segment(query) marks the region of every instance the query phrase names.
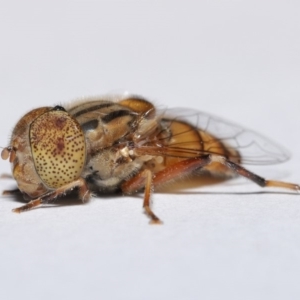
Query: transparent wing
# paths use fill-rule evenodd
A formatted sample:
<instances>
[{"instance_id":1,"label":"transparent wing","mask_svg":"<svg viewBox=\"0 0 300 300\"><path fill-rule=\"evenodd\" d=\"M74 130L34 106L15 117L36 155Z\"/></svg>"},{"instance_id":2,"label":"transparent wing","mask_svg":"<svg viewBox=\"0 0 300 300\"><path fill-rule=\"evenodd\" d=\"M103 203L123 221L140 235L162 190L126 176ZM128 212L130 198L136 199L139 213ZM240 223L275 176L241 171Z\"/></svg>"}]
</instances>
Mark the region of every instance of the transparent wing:
<instances>
[{"instance_id":1,"label":"transparent wing","mask_svg":"<svg viewBox=\"0 0 300 300\"><path fill-rule=\"evenodd\" d=\"M285 149L264 136L218 117L206 113L184 108L170 108L172 109L158 110L157 113L161 119L176 120L181 120L213 136L215 140L222 142L226 147L228 149L239 154L242 160L242 163L259 165L280 163L289 159L290 155ZM169 144L168 148L180 153L180 145L176 144ZM208 152L218 154L213 148L213 145ZM191 154L194 151L192 146L189 148ZM186 135L186 131L178 134ZM187 151L186 147L183 151Z\"/></svg>"}]
</instances>

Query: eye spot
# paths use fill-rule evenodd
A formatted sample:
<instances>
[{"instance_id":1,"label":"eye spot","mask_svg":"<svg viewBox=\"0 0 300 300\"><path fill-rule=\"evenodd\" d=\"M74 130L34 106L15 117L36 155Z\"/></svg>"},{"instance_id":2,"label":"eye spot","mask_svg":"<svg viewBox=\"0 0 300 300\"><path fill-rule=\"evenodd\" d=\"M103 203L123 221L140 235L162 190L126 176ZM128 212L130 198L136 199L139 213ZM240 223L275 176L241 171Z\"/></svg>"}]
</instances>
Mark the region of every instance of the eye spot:
<instances>
[{"instance_id":1,"label":"eye spot","mask_svg":"<svg viewBox=\"0 0 300 300\"><path fill-rule=\"evenodd\" d=\"M67 120L65 119L67 118L60 117L59 119L58 117L55 121L55 126L58 130L62 130L65 125Z\"/></svg>"},{"instance_id":2,"label":"eye spot","mask_svg":"<svg viewBox=\"0 0 300 300\"><path fill-rule=\"evenodd\" d=\"M65 149L65 144L63 139L62 138L58 138L57 141L57 148L59 152L63 151L64 147Z\"/></svg>"}]
</instances>

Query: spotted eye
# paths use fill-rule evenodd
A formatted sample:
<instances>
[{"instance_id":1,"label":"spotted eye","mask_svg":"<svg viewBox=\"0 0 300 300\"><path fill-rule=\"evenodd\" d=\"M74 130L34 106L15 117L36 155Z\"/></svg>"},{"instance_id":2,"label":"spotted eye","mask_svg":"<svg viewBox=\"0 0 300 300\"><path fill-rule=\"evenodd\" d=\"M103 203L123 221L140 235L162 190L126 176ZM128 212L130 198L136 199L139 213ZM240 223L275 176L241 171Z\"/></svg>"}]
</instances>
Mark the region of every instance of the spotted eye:
<instances>
[{"instance_id":1,"label":"spotted eye","mask_svg":"<svg viewBox=\"0 0 300 300\"><path fill-rule=\"evenodd\" d=\"M36 170L41 180L50 188L55 189L78 179L82 171L85 161L86 152L84 135L78 122L65 111L57 109L46 112L39 117L31 124L29 132L31 150Z\"/></svg>"}]
</instances>

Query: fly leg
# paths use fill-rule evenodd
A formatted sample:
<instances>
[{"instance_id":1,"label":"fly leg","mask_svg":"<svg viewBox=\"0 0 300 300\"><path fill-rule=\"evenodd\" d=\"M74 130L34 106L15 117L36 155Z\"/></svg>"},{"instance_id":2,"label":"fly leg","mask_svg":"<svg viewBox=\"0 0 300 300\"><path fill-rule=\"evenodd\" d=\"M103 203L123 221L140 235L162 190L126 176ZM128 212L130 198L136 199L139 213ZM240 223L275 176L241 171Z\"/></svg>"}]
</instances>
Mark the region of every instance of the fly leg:
<instances>
[{"instance_id":1,"label":"fly leg","mask_svg":"<svg viewBox=\"0 0 300 300\"><path fill-rule=\"evenodd\" d=\"M0 175L0 179L13 179L13 176L11 174L5 173L3 173Z\"/></svg>"},{"instance_id":2,"label":"fly leg","mask_svg":"<svg viewBox=\"0 0 300 300\"><path fill-rule=\"evenodd\" d=\"M49 192L45 194L38 198L32 200L26 204L20 207L13 209L13 212L20 213L26 211L43 204L46 204L52 201L57 197L63 195L64 195L69 191L73 190L74 188L78 188L79 190L79 198L84 202L88 201L90 197L90 192L84 179L80 178L75 181L65 185L55 190Z\"/></svg>"},{"instance_id":3,"label":"fly leg","mask_svg":"<svg viewBox=\"0 0 300 300\"><path fill-rule=\"evenodd\" d=\"M160 185L169 181L183 176L207 166L212 163L217 162L225 166L234 173L247 178L262 187L275 187L284 188L300 192L300 185L279 181L267 180L253 173L239 165L229 160L225 157L218 155L202 155L204 156L184 160L167 167L163 170L153 175L150 170L143 170L134 177L124 183L121 190L125 193L132 193L137 192L145 186L144 206L146 213L151 219L151 223L160 224L160 220L155 216L150 207L150 194L151 188L155 188Z\"/></svg>"},{"instance_id":4,"label":"fly leg","mask_svg":"<svg viewBox=\"0 0 300 300\"><path fill-rule=\"evenodd\" d=\"M155 187L160 184L168 181L181 175L187 174L195 170L200 169L212 163L216 162L226 166L229 170L252 181L262 187L274 187L283 188L300 192L300 185L296 184L272 180L267 180L257 175L246 169L240 165L233 162L229 160L225 157L218 155L206 155L199 157L185 160L168 167L161 171L156 174L153 180L153 186Z\"/></svg>"},{"instance_id":5,"label":"fly leg","mask_svg":"<svg viewBox=\"0 0 300 300\"><path fill-rule=\"evenodd\" d=\"M11 190L4 190L2 193L2 195L20 195L22 194L20 190L18 189L15 189Z\"/></svg>"},{"instance_id":6,"label":"fly leg","mask_svg":"<svg viewBox=\"0 0 300 300\"><path fill-rule=\"evenodd\" d=\"M151 209L150 204L150 199L152 188L153 176L151 171L146 169L139 173L134 177L127 181L122 185L122 191L125 193L129 193L138 192L143 186L145 189L144 194L144 198L143 207L145 211L145 213L149 216L151 220L150 223L153 224L162 224L162 223L159 218L155 215Z\"/></svg>"},{"instance_id":7,"label":"fly leg","mask_svg":"<svg viewBox=\"0 0 300 300\"><path fill-rule=\"evenodd\" d=\"M144 201L143 207L144 207L146 213L151 219L150 224L162 224L159 218L155 215L151 209L150 204L150 198L151 190L158 185L180 176L187 174L206 165L210 163L209 155L207 155L202 157L189 159L182 161L171 166L167 167L163 170L153 175L151 171L146 169L137 174L137 175L124 183L121 188L124 193L132 193L137 192L143 188L145 188Z\"/></svg>"},{"instance_id":8,"label":"fly leg","mask_svg":"<svg viewBox=\"0 0 300 300\"><path fill-rule=\"evenodd\" d=\"M222 156L214 155L210 155L211 162L218 162L224 165L230 169L232 171L237 174L247 178L262 187L275 187L288 189L293 190L299 192L300 190L300 186L297 184L290 183L286 182L271 180L267 180L257 175L237 164L233 162Z\"/></svg>"}]
</instances>

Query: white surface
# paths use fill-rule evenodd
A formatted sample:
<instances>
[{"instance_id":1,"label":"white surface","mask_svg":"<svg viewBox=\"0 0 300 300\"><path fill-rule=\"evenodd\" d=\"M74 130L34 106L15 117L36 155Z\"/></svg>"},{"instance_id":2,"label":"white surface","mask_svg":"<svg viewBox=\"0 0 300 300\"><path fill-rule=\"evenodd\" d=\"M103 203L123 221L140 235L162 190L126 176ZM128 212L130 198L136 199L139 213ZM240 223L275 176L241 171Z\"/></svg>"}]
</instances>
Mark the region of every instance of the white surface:
<instances>
[{"instance_id":1,"label":"white surface","mask_svg":"<svg viewBox=\"0 0 300 300\"><path fill-rule=\"evenodd\" d=\"M0 97L2 104L0 133L0 146L6 146L10 132L17 120L27 111L37 106L59 104L78 97L128 90L148 97L156 103L170 106L184 106L211 112L262 132L286 146L294 155L287 164L252 169L262 175L287 181L300 182L299 102L300 56L299 1L141 1L4 1L0 1ZM233 180L223 185L209 186L171 194L163 193L154 195L154 210L166 223L162 226L149 226L147 218L142 214L142 197L120 197L105 199L93 199L88 205L65 205L61 207L43 208L19 215L11 213L11 209L21 204L8 197L2 197L0 209L0 299L254 299L300 299L300 197L283 193L255 193L262 190L244 180ZM1 189L12 187L14 181L2 180ZM9 172L8 162L0 161L1 172Z\"/></svg>"}]
</instances>

